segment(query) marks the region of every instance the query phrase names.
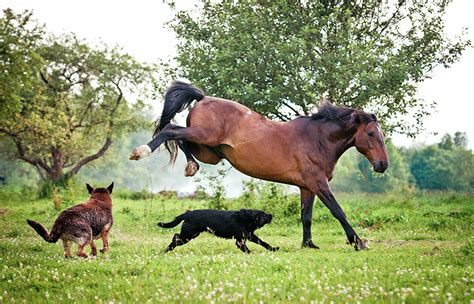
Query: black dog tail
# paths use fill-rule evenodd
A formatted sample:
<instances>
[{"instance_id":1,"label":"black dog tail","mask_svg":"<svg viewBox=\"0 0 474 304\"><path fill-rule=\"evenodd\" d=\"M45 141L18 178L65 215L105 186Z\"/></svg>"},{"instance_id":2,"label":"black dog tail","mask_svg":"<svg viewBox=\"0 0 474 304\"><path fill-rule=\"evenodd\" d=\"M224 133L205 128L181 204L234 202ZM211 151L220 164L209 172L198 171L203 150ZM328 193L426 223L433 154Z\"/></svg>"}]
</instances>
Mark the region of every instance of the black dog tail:
<instances>
[{"instance_id":1,"label":"black dog tail","mask_svg":"<svg viewBox=\"0 0 474 304\"><path fill-rule=\"evenodd\" d=\"M59 238L60 234L53 228L50 234L48 232L44 226L37 222L31 220L27 220L27 222L46 242L52 243L56 243Z\"/></svg>"},{"instance_id":2,"label":"black dog tail","mask_svg":"<svg viewBox=\"0 0 474 304\"><path fill-rule=\"evenodd\" d=\"M159 226L163 228L171 228L176 226L182 222L185 218L185 214L187 213L185 213L176 217L173 221L166 223L161 223L163 222L158 223L158 227Z\"/></svg>"},{"instance_id":3,"label":"black dog tail","mask_svg":"<svg viewBox=\"0 0 474 304\"><path fill-rule=\"evenodd\" d=\"M203 99L205 95L203 91L187 83L179 81L174 81L165 94L163 110L160 118L155 122L155 130L153 136L154 139L164 127L169 124L176 114L182 111L191 104L194 100L199 101ZM176 141L171 140L165 142L165 146L170 154L170 163L174 163L178 153Z\"/></svg>"}]
</instances>

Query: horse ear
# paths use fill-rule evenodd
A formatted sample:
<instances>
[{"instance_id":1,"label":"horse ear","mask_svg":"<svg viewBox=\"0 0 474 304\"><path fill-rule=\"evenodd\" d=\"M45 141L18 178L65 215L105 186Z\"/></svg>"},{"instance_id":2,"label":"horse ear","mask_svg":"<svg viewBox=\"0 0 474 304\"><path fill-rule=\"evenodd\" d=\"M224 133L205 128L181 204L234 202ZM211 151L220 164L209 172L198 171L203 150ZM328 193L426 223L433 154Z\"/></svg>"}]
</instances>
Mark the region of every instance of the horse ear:
<instances>
[{"instance_id":1,"label":"horse ear","mask_svg":"<svg viewBox=\"0 0 474 304\"><path fill-rule=\"evenodd\" d=\"M86 182L86 186L89 194L93 194L92 193L94 189L92 186L87 183Z\"/></svg>"},{"instance_id":2,"label":"horse ear","mask_svg":"<svg viewBox=\"0 0 474 304\"><path fill-rule=\"evenodd\" d=\"M110 195L111 193L112 195L112 191L114 186L114 182L112 182L107 188L107 189Z\"/></svg>"},{"instance_id":3,"label":"horse ear","mask_svg":"<svg viewBox=\"0 0 474 304\"><path fill-rule=\"evenodd\" d=\"M356 110L354 110L351 114L351 123L355 124L359 124L361 121L359 112Z\"/></svg>"}]
</instances>

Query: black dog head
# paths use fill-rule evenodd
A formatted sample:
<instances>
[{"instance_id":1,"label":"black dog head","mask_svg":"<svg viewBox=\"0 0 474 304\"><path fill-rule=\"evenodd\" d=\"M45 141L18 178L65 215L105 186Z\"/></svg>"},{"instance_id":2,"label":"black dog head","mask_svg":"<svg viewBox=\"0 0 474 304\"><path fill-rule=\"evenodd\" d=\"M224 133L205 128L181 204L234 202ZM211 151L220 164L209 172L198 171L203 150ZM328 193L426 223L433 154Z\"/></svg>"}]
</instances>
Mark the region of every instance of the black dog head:
<instances>
[{"instance_id":1,"label":"black dog head","mask_svg":"<svg viewBox=\"0 0 474 304\"><path fill-rule=\"evenodd\" d=\"M272 219L272 215L264 212L260 210L245 209L241 209L238 213L238 215L242 222L248 223L247 224L255 227L254 229L260 228L267 224L271 223Z\"/></svg>"}]
</instances>

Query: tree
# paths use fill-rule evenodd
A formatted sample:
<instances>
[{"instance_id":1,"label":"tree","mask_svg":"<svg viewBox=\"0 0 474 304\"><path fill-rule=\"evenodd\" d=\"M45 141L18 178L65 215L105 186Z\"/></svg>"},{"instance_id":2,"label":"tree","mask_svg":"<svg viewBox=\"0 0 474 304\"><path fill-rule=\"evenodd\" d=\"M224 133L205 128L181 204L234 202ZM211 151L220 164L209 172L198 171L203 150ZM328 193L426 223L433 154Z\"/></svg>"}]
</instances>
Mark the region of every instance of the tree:
<instances>
[{"instance_id":1,"label":"tree","mask_svg":"<svg viewBox=\"0 0 474 304\"><path fill-rule=\"evenodd\" d=\"M371 168L371 164L361 155L354 149L352 149L344 154L338 162L334 176L334 178L331 182L331 186L335 191L352 192L362 191L363 192L378 193L394 191L402 191L407 189L409 185L411 176L409 164L398 148L389 141L386 145L388 154L390 155L390 170L381 175L374 173Z\"/></svg>"},{"instance_id":2,"label":"tree","mask_svg":"<svg viewBox=\"0 0 474 304\"><path fill-rule=\"evenodd\" d=\"M458 131L457 133L456 131L453 139L454 143L455 146L467 149L468 143L469 142L468 139L466 132L460 132Z\"/></svg>"},{"instance_id":3,"label":"tree","mask_svg":"<svg viewBox=\"0 0 474 304\"><path fill-rule=\"evenodd\" d=\"M154 83L153 67L138 62L117 48L110 48L106 46L92 46L70 34L59 37L45 34L44 28L31 19L31 12L15 14L10 10L4 10L0 23L0 48L2 55L0 64L2 68L0 79L7 81L0 86L0 135L10 143L9 156L15 157L36 167L44 180L60 182L73 176L86 164L104 155L117 135L140 128L145 121L141 111L146 107L141 98L151 95L155 88ZM127 96L134 96L134 103L127 102Z\"/></svg>"},{"instance_id":4,"label":"tree","mask_svg":"<svg viewBox=\"0 0 474 304\"><path fill-rule=\"evenodd\" d=\"M415 96L417 85L429 76L434 67L441 65L448 67L458 60L463 50L470 45L470 41L459 37L451 40L444 32L444 16L449 0L425 1L381 1L377 0L361 1L291 1L287 0L267 1L221 1L201 0L202 7L197 11L177 11L174 20L170 25L179 40L177 48L178 75L207 90L208 95L220 96L239 101L264 115L284 120L309 113L321 96L325 95L338 104L377 112L389 129L397 127L406 133L416 133L412 122L409 127L399 119L411 109L419 123L431 108Z\"/></svg>"},{"instance_id":5,"label":"tree","mask_svg":"<svg viewBox=\"0 0 474 304\"><path fill-rule=\"evenodd\" d=\"M410 162L410 168L412 173L416 180L417 187L421 189L438 190L451 190L472 192L474 188L474 178L473 155L471 150L451 144L446 144L452 137L445 135L440 143L416 150L411 153Z\"/></svg>"},{"instance_id":6,"label":"tree","mask_svg":"<svg viewBox=\"0 0 474 304\"><path fill-rule=\"evenodd\" d=\"M392 168L382 175L376 174L371 170L371 165L367 160L359 154L358 157L358 168L362 174L357 181L359 185L359 189L365 192L380 192L399 191L403 191L407 189L409 185L410 175L410 168L408 163L398 149L390 141L386 145L388 154L390 155L390 168Z\"/></svg>"},{"instance_id":7,"label":"tree","mask_svg":"<svg viewBox=\"0 0 474 304\"><path fill-rule=\"evenodd\" d=\"M450 134L446 134L442 137L441 141L438 144L438 146L440 149L449 150L453 149L454 143L453 144L453 139Z\"/></svg>"}]
</instances>

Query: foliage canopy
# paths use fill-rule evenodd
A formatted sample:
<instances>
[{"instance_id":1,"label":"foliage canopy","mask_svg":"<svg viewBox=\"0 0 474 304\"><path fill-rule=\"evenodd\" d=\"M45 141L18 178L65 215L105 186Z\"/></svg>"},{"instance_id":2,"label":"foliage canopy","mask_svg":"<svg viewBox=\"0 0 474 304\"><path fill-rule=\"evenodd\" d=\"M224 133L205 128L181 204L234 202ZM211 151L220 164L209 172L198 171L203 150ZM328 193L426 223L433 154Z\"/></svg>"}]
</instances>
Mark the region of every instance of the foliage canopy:
<instances>
[{"instance_id":1,"label":"foliage canopy","mask_svg":"<svg viewBox=\"0 0 474 304\"><path fill-rule=\"evenodd\" d=\"M237 100L264 115L284 120L309 113L322 96L327 96L338 104L361 109L365 108L376 112L385 123L387 130L397 129L408 134L417 133L417 124L405 125L400 118L411 110L418 123L430 112L429 106L415 96L417 85L429 76L434 67L441 65L448 67L458 60L463 50L471 43L461 37L451 38L444 33L444 17L449 1L444 0L428 1L344 1L290 1L286 0L268 1L218 1L202 0L198 11L176 11L175 19L169 24L179 39L177 50L178 75L186 78L206 90L208 94Z\"/></svg>"},{"instance_id":2,"label":"foliage canopy","mask_svg":"<svg viewBox=\"0 0 474 304\"><path fill-rule=\"evenodd\" d=\"M0 63L0 136L4 137L1 143L5 150L10 152L9 156L18 158L36 167L44 179L57 182L72 177L86 164L102 156L109 148L115 138L124 132L137 130L145 121L141 112L145 106L142 99L153 93L154 67L140 63L116 47L111 48L104 45L93 46L79 39L72 34L63 35L59 37L47 34L44 27L36 22L28 11L19 14L7 9L0 20L0 48L2 55ZM131 96L135 99L133 103L127 99Z\"/></svg>"}]
</instances>

